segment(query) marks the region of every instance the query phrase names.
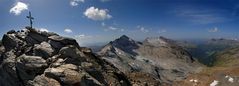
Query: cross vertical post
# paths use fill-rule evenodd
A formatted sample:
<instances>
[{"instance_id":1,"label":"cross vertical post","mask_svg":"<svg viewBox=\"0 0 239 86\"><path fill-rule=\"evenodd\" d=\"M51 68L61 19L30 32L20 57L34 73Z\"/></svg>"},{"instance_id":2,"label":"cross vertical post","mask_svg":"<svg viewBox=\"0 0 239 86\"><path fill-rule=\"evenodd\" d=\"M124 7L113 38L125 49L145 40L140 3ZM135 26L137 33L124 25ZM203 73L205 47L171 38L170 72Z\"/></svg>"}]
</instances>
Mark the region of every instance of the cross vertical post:
<instances>
[{"instance_id":1,"label":"cross vertical post","mask_svg":"<svg viewBox=\"0 0 239 86\"><path fill-rule=\"evenodd\" d=\"M32 28L33 21L31 20L35 19L31 16L31 12L29 10L29 15L26 17L29 19L30 23L30 27Z\"/></svg>"}]
</instances>

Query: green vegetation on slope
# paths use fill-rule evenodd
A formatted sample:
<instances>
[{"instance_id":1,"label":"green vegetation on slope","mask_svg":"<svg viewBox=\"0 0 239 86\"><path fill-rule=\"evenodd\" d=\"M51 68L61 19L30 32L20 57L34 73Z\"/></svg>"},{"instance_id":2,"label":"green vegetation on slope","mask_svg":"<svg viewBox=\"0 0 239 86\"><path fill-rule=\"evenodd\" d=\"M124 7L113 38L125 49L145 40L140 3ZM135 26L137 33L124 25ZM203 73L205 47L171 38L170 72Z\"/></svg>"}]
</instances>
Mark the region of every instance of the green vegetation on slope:
<instances>
[{"instance_id":1,"label":"green vegetation on slope","mask_svg":"<svg viewBox=\"0 0 239 86\"><path fill-rule=\"evenodd\" d=\"M224 51L214 54L215 59L216 58L214 63L212 64L215 66L233 66L239 64L239 58L238 60L239 56L239 46L232 48L224 50Z\"/></svg>"}]
</instances>

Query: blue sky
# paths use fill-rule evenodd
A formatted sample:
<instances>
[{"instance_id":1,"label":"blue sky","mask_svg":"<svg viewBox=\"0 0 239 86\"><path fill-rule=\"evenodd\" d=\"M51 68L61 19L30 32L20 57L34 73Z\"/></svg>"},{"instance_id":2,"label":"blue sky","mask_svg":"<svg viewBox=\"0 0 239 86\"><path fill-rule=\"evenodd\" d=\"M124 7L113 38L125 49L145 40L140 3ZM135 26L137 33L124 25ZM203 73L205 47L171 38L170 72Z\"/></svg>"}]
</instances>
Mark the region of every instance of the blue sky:
<instances>
[{"instance_id":1,"label":"blue sky","mask_svg":"<svg viewBox=\"0 0 239 86\"><path fill-rule=\"evenodd\" d=\"M239 37L239 1L237 0L0 0L0 26L1 30L0 35L2 35L9 30L13 29L18 30L23 28L29 24L29 20L27 20L26 16L29 10L31 11L34 18L34 22L33 27L40 29L58 33L61 35L76 38L81 45L87 45L100 43L107 42L125 34L137 40L142 40L147 37L163 36L174 39L192 39L217 38L221 37L228 38L235 38Z\"/></svg>"}]
</instances>

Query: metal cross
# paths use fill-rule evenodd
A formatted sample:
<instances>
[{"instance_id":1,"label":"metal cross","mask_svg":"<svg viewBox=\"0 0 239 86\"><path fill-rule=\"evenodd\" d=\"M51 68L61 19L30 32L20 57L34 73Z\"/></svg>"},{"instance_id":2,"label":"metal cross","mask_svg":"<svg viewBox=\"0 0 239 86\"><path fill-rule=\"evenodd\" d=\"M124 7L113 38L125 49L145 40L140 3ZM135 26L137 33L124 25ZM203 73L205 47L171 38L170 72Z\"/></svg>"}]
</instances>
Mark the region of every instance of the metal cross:
<instances>
[{"instance_id":1,"label":"metal cross","mask_svg":"<svg viewBox=\"0 0 239 86\"><path fill-rule=\"evenodd\" d=\"M29 16L26 17L30 20L30 27L32 28L33 21L31 20L35 19L31 16L31 12L29 10Z\"/></svg>"}]
</instances>

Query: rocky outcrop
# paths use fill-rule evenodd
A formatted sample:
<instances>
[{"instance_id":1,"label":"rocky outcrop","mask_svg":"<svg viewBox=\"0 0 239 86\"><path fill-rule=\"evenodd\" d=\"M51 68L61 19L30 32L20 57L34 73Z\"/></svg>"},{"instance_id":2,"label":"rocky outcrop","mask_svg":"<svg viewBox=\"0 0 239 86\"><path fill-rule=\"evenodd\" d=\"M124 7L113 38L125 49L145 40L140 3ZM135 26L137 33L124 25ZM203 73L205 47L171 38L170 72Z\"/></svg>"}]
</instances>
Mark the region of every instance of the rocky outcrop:
<instances>
[{"instance_id":1,"label":"rocky outcrop","mask_svg":"<svg viewBox=\"0 0 239 86\"><path fill-rule=\"evenodd\" d=\"M202 65L195 60L186 50L179 46L177 44L174 40L171 40L163 37L149 38L142 42L137 42L128 37L124 35L114 41L111 42L102 48L100 52L98 52L98 55L103 59L112 64L131 78L132 78L131 81L140 80L142 80L142 85L144 81L148 81L146 80L150 78L149 83L159 82L161 86L162 85L164 84L168 85L175 81L179 81L185 79L185 78L188 74L195 73L200 71ZM148 76L147 78L141 77L139 76Z\"/></svg>"},{"instance_id":2,"label":"rocky outcrop","mask_svg":"<svg viewBox=\"0 0 239 86\"><path fill-rule=\"evenodd\" d=\"M78 44L74 39L63 37L56 34L57 33L44 32L34 29L28 27L20 31L16 31L12 30L3 35L2 44L0 48L1 59L0 62L0 86L119 86L123 85L124 86L128 86L132 84L126 76L116 68L112 65L99 58L96 57L89 48L81 47Z\"/></svg>"}]
</instances>

